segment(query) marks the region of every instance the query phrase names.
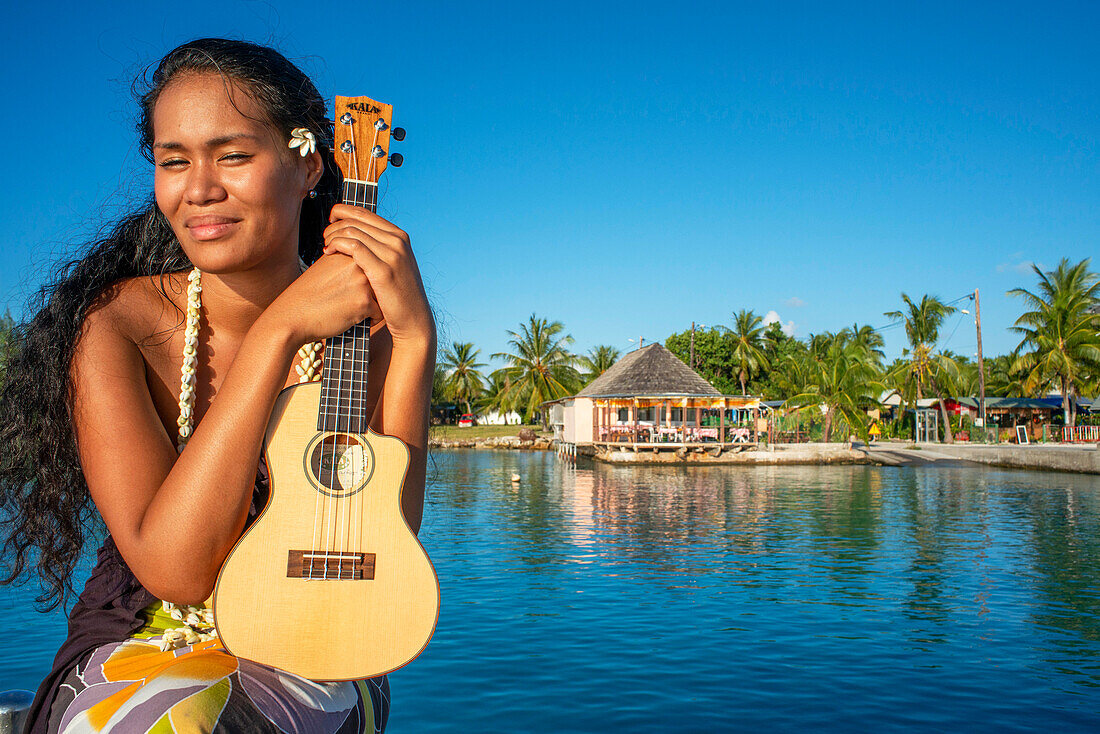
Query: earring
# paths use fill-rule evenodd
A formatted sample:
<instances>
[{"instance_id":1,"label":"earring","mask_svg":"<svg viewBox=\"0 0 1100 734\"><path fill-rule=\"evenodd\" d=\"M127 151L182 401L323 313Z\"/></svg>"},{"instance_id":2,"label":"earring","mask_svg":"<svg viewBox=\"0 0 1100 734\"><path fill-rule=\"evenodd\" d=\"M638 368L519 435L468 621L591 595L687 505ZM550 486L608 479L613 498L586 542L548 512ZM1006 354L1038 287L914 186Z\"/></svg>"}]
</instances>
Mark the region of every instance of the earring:
<instances>
[{"instance_id":1,"label":"earring","mask_svg":"<svg viewBox=\"0 0 1100 734\"><path fill-rule=\"evenodd\" d=\"M312 199L316 199L318 195L316 191L316 190L311 189L308 194L308 198Z\"/></svg>"}]
</instances>

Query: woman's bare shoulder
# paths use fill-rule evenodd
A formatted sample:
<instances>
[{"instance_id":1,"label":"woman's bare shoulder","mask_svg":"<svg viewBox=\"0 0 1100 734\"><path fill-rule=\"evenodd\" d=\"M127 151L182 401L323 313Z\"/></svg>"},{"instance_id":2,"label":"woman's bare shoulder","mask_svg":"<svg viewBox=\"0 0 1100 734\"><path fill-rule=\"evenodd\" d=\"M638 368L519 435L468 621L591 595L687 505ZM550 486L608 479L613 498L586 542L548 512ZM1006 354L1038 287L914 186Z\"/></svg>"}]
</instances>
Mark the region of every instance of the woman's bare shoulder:
<instances>
[{"instance_id":1,"label":"woman's bare shoulder","mask_svg":"<svg viewBox=\"0 0 1100 734\"><path fill-rule=\"evenodd\" d=\"M164 275L140 276L123 279L109 286L91 305L86 314L83 338L105 329L132 342L140 347L160 341L178 325L184 322L183 306L186 301L186 275L178 273L170 273Z\"/></svg>"}]
</instances>

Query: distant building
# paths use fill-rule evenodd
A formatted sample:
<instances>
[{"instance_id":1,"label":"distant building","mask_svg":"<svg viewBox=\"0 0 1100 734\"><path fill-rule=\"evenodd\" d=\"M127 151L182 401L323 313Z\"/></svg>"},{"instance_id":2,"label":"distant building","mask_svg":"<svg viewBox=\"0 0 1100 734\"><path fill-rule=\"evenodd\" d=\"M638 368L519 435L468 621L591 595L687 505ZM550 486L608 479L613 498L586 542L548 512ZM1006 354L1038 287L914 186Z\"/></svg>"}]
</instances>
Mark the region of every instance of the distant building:
<instances>
[{"instance_id":1,"label":"distant building","mask_svg":"<svg viewBox=\"0 0 1100 734\"><path fill-rule=\"evenodd\" d=\"M522 418L516 411L509 411L503 413L493 410L477 416L477 421L479 425L520 425L522 422Z\"/></svg>"},{"instance_id":2,"label":"distant building","mask_svg":"<svg viewBox=\"0 0 1100 734\"><path fill-rule=\"evenodd\" d=\"M625 444L655 448L702 444L717 445L757 443L758 417L763 407L758 397L723 394L658 342L628 353L576 395L544 403L543 408L557 440L572 444Z\"/></svg>"}]
</instances>

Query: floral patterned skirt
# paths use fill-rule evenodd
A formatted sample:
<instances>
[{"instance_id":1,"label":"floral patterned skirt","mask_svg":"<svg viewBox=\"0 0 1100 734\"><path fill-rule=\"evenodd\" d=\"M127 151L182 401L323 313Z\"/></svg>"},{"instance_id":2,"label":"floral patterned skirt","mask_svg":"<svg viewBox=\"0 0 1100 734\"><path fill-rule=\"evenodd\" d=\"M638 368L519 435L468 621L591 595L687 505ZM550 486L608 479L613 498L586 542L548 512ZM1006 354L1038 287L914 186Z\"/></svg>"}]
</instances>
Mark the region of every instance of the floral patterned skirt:
<instances>
[{"instance_id":1,"label":"floral patterned skirt","mask_svg":"<svg viewBox=\"0 0 1100 734\"><path fill-rule=\"evenodd\" d=\"M203 734L256 733L381 734L388 716L389 692L387 677L352 682L317 682L228 654L217 638L163 651L164 633L179 625L160 609L160 602L143 611L147 623L129 639L97 648L67 674L52 705L49 723L50 734L82 732L170 734L174 733Z\"/></svg>"}]
</instances>

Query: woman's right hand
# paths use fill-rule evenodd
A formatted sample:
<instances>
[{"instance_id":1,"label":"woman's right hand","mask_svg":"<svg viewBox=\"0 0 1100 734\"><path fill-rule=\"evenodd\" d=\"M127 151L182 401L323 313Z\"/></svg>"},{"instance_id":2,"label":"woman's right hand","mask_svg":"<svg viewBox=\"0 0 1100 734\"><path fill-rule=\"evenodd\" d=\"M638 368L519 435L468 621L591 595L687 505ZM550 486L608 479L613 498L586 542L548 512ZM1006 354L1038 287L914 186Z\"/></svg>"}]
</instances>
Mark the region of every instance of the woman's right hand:
<instances>
[{"instance_id":1,"label":"woman's right hand","mask_svg":"<svg viewBox=\"0 0 1100 734\"><path fill-rule=\"evenodd\" d=\"M365 274L352 258L337 254L323 255L282 292L263 314L287 328L296 343L304 343L328 338L340 334L368 317L377 322L383 318L369 282Z\"/></svg>"}]
</instances>

